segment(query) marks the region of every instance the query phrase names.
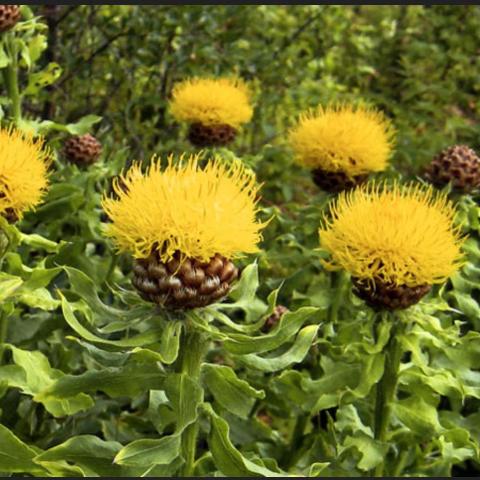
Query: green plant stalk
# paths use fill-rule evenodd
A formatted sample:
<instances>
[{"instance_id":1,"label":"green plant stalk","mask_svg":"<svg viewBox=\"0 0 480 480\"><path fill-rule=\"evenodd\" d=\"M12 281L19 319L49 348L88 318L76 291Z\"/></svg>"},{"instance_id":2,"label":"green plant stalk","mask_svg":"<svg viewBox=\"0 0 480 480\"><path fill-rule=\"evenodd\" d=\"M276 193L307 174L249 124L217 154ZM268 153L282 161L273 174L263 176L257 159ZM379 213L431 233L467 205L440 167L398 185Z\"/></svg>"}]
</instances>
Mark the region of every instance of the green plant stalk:
<instances>
[{"instance_id":1,"label":"green plant stalk","mask_svg":"<svg viewBox=\"0 0 480 480\"><path fill-rule=\"evenodd\" d=\"M392 404L395 400L399 374L399 370L402 353L401 345L398 340L397 336L401 323L401 319L394 313L392 320L394 323L391 330L389 339L384 349L385 359L385 365L383 374L381 379L377 386L376 393L374 431L375 439L381 443L385 443L387 439L392 409ZM375 469L374 473L376 477L381 477L384 475L385 461L382 461Z\"/></svg>"},{"instance_id":2,"label":"green plant stalk","mask_svg":"<svg viewBox=\"0 0 480 480\"><path fill-rule=\"evenodd\" d=\"M18 51L15 43L15 39L9 31L6 35L6 45L10 62L3 70L3 77L7 92L11 102L11 117L17 125L21 119L21 99L18 82Z\"/></svg>"},{"instance_id":3,"label":"green plant stalk","mask_svg":"<svg viewBox=\"0 0 480 480\"><path fill-rule=\"evenodd\" d=\"M329 317L330 323L334 325L334 324L338 323L338 314L347 285L349 280L348 275L345 271L341 270L332 273L332 286L335 290L331 305L329 311Z\"/></svg>"},{"instance_id":4,"label":"green plant stalk","mask_svg":"<svg viewBox=\"0 0 480 480\"><path fill-rule=\"evenodd\" d=\"M6 342L8 329L8 318L7 314L3 311L0 311L0 346L2 346Z\"/></svg>"},{"instance_id":5,"label":"green plant stalk","mask_svg":"<svg viewBox=\"0 0 480 480\"><path fill-rule=\"evenodd\" d=\"M181 348L180 352L181 356L180 363L181 373L185 374L191 379L199 381L200 379L201 366L207 350L209 341L205 334L196 330L187 317L185 325L185 328L181 343ZM187 427L182 433L182 452L185 462L183 467L182 476L186 477L193 476L196 456L198 431L199 432L198 420Z\"/></svg>"},{"instance_id":6,"label":"green plant stalk","mask_svg":"<svg viewBox=\"0 0 480 480\"><path fill-rule=\"evenodd\" d=\"M307 413L300 413L297 417L294 427L291 439L290 446L290 450L291 456L288 463L288 469L294 466L298 459L298 452L302 445L304 434L305 429L310 418L310 415Z\"/></svg>"}]
</instances>

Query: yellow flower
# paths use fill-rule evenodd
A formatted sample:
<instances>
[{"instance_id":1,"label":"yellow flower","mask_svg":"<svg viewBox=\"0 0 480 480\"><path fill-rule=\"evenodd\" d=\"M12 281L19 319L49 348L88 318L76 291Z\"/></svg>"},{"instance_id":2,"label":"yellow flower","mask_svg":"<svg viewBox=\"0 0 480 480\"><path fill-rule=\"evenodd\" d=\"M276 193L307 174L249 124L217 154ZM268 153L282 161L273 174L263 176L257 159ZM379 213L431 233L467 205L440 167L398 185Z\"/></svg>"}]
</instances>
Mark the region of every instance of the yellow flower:
<instances>
[{"instance_id":1,"label":"yellow flower","mask_svg":"<svg viewBox=\"0 0 480 480\"><path fill-rule=\"evenodd\" d=\"M40 138L35 139L30 135L25 134L18 130L12 127L0 129L0 215L12 210L18 218L22 217L24 212L35 207L40 201L48 185L49 150L44 148L44 140Z\"/></svg>"},{"instance_id":2,"label":"yellow flower","mask_svg":"<svg viewBox=\"0 0 480 480\"><path fill-rule=\"evenodd\" d=\"M217 79L211 78L193 78L175 85L173 92L173 98L170 104L171 113L177 120L193 123L200 123L205 126L216 125L229 125L236 128L252 119L253 110L250 101L250 93L245 83L238 79L221 78Z\"/></svg>"},{"instance_id":3,"label":"yellow flower","mask_svg":"<svg viewBox=\"0 0 480 480\"><path fill-rule=\"evenodd\" d=\"M399 185L395 183L389 186L384 183L371 183L342 194L330 208L329 218L325 220L325 226L319 230L321 246L331 254L333 267L345 269L360 280L380 279L384 283L399 285L416 286L443 282L457 270L462 262L461 246L463 242L458 227L454 226L455 208L444 194L435 194L432 187L426 188L418 184Z\"/></svg>"},{"instance_id":4,"label":"yellow flower","mask_svg":"<svg viewBox=\"0 0 480 480\"><path fill-rule=\"evenodd\" d=\"M259 231L265 226L256 221L258 188L254 175L239 162L227 165L217 158L209 161L203 169L198 165L199 155L191 155L185 163L182 156L178 165L173 164L173 156L169 157L167 167L162 171L159 160L154 159L146 172L142 173L140 164L136 163L114 183L114 191L118 199L104 197L102 206L113 222L106 227L106 235L113 238L119 251L129 251L137 258L145 258L154 250L158 251L162 260L167 262L177 250L185 257L207 261L217 253L229 259L243 253L252 253L258 250L257 244L261 238Z\"/></svg>"},{"instance_id":5,"label":"yellow flower","mask_svg":"<svg viewBox=\"0 0 480 480\"><path fill-rule=\"evenodd\" d=\"M382 113L371 108L363 106L340 105L340 106L319 107L316 112L310 112L302 116L297 126L290 131L290 142L296 154L296 161L300 164L313 169L319 168L329 172L342 171L352 176L385 170L392 151L394 130L389 120L384 117Z\"/></svg>"}]
</instances>

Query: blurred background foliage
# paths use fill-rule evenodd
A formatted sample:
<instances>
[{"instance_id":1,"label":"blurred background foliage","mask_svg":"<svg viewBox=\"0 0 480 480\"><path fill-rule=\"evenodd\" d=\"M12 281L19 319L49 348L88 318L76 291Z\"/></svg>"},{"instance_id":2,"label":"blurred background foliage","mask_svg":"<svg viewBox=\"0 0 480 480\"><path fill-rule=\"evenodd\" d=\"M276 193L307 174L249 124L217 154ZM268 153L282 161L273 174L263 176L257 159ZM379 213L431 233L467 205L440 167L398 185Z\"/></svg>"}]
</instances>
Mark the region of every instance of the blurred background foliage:
<instances>
[{"instance_id":1,"label":"blurred background foliage","mask_svg":"<svg viewBox=\"0 0 480 480\"><path fill-rule=\"evenodd\" d=\"M319 103L362 98L379 106L392 118L398 130L398 152L393 162L411 173L445 145L454 142L467 142L474 148L479 146L475 130L475 121L479 112L479 33L480 9L476 6L428 6L414 5L380 6L333 6L319 5L297 6L143 6L105 5L36 6L34 12L45 16L49 26L49 41L45 62L55 61L64 69L60 79L29 106L31 113L66 123L91 113L103 116L101 129L115 145L129 146L133 158L142 158L156 152L188 149L182 129L167 112L167 103L174 83L192 75L238 75L250 81L256 96L255 118L245 129L234 150L240 153L258 154L267 144L283 148L287 129L302 111Z\"/></svg>"}]
</instances>

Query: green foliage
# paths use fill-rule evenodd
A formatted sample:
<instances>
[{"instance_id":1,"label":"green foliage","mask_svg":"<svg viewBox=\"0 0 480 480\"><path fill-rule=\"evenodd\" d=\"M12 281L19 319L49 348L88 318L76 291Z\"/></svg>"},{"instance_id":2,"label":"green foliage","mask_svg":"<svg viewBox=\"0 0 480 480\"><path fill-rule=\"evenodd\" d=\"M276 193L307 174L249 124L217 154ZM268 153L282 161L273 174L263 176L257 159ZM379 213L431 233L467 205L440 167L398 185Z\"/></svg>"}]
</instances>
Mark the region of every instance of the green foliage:
<instances>
[{"instance_id":1,"label":"green foliage","mask_svg":"<svg viewBox=\"0 0 480 480\"><path fill-rule=\"evenodd\" d=\"M0 39L0 60L4 89L0 101L1 121L46 136L53 155L49 190L42 204L14 227L0 217L0 475L5 476L312 476L448 476L461 473L478 474L479 453L480 359L480 214L477 195L449 194L459 208L458 222L469 237L465 244L465 263L461 271L406 312L389 315L373 312L352 293L349 275L329 272L321 263L326 254L318 246L318 229L331 196L317 191L306 171L295 165L286 139L288 130L301 112L323 102L363 99L383 109L397 128L397 148L386 177L413 178L438 150L457 141L479 149L475 125L480 112L477 44L480 10L474 6L269 6L191 6L71 5L48 10L46 6L22 6L22 21ZM151 155L194 150L186 141L186 127L175 122L166 108L174 83L192 75L240 75L252 85L256 113L231 147L213 150L228 161L237 157L254 170L263 184L259 216L268 222L259 254L237 260L242 274L225 301L186 313L168 312L142 301L130 284L132 259L115 253L102 234L107 220L101 208L102 195L111 194L112 179L135 159L147 162ZM101 160L86 169L68 163L61 148L67 136L94 132L103 142ZM270 325L271 316L280 303L289 308L276 325ZM394 383L393 394L382 404L379 398Z\"/></svg>"}]
</instances>

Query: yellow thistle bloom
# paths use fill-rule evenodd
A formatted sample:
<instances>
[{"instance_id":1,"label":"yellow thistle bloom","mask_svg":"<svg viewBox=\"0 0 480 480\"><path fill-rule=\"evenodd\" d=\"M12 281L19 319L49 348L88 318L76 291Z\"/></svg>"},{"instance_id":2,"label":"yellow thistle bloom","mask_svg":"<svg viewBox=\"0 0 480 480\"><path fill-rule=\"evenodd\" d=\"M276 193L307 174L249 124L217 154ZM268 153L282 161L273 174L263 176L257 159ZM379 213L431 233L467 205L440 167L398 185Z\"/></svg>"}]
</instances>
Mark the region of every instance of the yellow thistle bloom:
<instances>
[{"instance_id":1,"label":"yellow thistle bloom","mask_svg":"<svg viewBox=\"0 0 480 480\"><path fill-rule=\"evenodd\" d=\"M113 189L119 199L103 198L104 209L113 222L107 226L106 235L113 238L119 251L129 251L137 258L145 258L154 250L158 251L162 261L169 261L178 250L183 256L207 261L217 253L231 259L241 253L251 253L257 251L257 244L260 239L260 230L264 225L256 221L256 201L258 189L255 178L240 162L227 165L217 159L211 160L203 169L198 165L199 155L191 155L185 163L182 156L178 165L173 164L173 156L169 157L167 166L163 171L158 160L154 159L146 172L142 173L140 164L136 163L114 183Z\"/></svg>"},{"instance_id":2,"label":"yellow thistle bloom","mask_svg":"<svg viewBox=\"0 0 480 480\"><path fill-rule=\"evenodd\" d=\"M301 117L298 125L290 131L290 141L296 155L296 161L300 164L313 169L318 168L331 172L342 171L352 176L385 170L392 151L394 130L389 120L380 112L368 107L360 106L341 105L339 106L319 107L317 111L307 113Z\"/></svg>"},{"instance_id":3,"label":"yellow thistle bloom","mask_svg":"<svg viewBox=\"0 0 480 480\"><path fill-rule=\"evenodd\" d=\"M49 150L44 147L44 139L35 139L30 135L25 134L18 130L12 127L0 129L0 215L8 210L13 211L18 218L22 217L24 212L36 206L40 201L48 185Z\"/></svg>"},{"instance_id":4,"label":"yellow thistle bloom","mask_svg":"<svg viewBox=\"0 0 480 480\"><path fill-rule=\"evenodd\" d=\"M198 122L205 126L224 124L236 128L252 119L253 110L250 101L250 92L245 83L238 79L221 78L217 79L211 78L193 78L175 85L173 92L173 98L170 104L171 112L177 120L193 123Z\"/></svg>"},{"instance_id":5,"label":"yellow thistle bloom","mask_svg":"<svg viewBox=\"0 0 480 480\"><path fill-rule=\"evenodd\" d=\"M458 227L454 226L455 208L444 194L435 194L432 187L426 188L418 184L410 184L401 186L396 183L391 186L381 183L371 183L342 194L330 208L330 219L325 219L325 226L319 230L321 244L331 255L333 268L343 268L360 280L368 280L379 279L387 284L414 286L443 282L457 270L462 262L461 246L463 242Z\"/></svg>"}]
</instances>

